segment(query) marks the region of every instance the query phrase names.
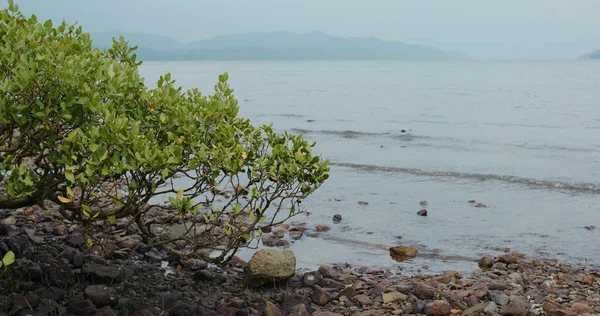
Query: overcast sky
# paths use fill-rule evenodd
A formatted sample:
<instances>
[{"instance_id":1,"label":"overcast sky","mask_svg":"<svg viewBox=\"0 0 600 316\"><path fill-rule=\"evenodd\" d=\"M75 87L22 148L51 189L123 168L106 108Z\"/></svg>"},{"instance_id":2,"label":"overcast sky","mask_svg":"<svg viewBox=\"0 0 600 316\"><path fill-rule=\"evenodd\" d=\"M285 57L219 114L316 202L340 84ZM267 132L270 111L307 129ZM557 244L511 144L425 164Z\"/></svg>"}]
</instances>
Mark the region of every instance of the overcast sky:
<instances>
[{"instance_id":1,"label":"overcast sky","mask_svg":"<svg viewBox=\"0 0 600 316\"><path fill-rule=\"evenodd\" d=\"M376 0L104 0L100 1L84 0L15 0L26 15L34 13L40 18L58 20L77 21L89 32L116 30L124 32L156 33L172 37L184 42L208 38L223 34L257 31L284 31L301 32L320 31L339 36L371 36L386 40L396 40L408 43L432 45L440 48L461 50L475 58L492 59L518 58L551 59L573 58L596 49L600 49L600 0Z\"/></svg>"}]
</instances>

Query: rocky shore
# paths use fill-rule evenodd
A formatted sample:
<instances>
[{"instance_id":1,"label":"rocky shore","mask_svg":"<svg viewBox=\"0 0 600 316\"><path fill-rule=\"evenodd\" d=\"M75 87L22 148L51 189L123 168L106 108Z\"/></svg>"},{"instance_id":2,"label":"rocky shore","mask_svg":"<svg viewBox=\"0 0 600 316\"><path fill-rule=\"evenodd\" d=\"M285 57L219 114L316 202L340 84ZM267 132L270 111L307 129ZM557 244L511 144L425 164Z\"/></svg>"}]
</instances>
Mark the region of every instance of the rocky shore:
<instances>
[{"instance_id":1,"label":"rocky shore","mask_svg":"<svg viewBox=\"0 0 600 316\"><path fill-rule=\"evenodd\" d=\"M295 315L576 315L600 313L600 273L592 267L573 267L551 260L531 258L515 253L484 257L480 260L478 269L468 276L451 270L439 275L402 276L384 270L346 265L321 266L317 271L296 270L294 252L275 248L263 250L256 253L248 263L236 257L226 267L218 268L196 259L182 260L159 249L148 247L141 236L130 226L113 224L123 232L105 235L102 243L89 245L81 233L82 228L61 219L56 212L42 210L36 207L0 212L0 256L10 250L16 254L17 261L6 269L0 267L0 315ZM326 227L308 228L299 223L286 228L275 228L265 235L264 241L283 248L288 244L279 237L284 233L292 239L316 233Z\"/></svg>"}]
</instances>

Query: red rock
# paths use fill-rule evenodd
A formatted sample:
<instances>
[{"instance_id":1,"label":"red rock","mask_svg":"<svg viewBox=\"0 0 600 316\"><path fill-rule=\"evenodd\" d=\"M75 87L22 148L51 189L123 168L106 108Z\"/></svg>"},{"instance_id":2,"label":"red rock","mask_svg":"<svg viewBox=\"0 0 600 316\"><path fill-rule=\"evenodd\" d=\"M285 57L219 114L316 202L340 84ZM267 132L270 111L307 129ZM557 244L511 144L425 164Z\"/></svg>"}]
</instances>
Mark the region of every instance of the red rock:
<instances>
[{"instance_id":1,"label":"red rock","mask_svg":"<svg viewBox=\"0 0 600 316\"><path fill-rule=\"evenodd\" d=\"M329 230L330 228L326 225L316 225L315 228L316 231L319 232L325 232Z\"/></svg>"},{"instance_id":2,"label":"red rock","mask_svg":"<svg viewBox=\"0 0 600 316\"><path fill-rule=\"evenodd\" d=\"M526 315L530 307L530 303L525 297L519 296L510 296L510 302L499 311L501 315L517 316Z\"/></svg>"},{"instance_id":3,"label":"red rock","mask_svg":"<svg viewBox=\"0 0 600 316\"><path fill-rule=\"evenodd\" d=\"M313 286L313 291L311 297L312 301L317 305L321 306L325 305L330 302L333 298L332 294L327 291L321 287L317 285Z\"/></svg>"},{"instance_id":4,"label":"red rock","mask_svg":"<svg viewBox=\"0 0 600 316\"><path fill-rule=\"evenodd\" d=\"M414 288L414 293L416 297L422 300L424 300L433 299L435 295L435 289L432 287L423 283L417 283Z\"/></svg>"},{"instance_id":5,"label":"red rock","mask_svg":"<svg viewBox=\"0 0 600 316\"><path fill-rule=\"evenodd\" d=\"M303 235L303 231L289 231L289 235L292 240L297 240L301 239Z\"/></svg>"},{"instance_id":6,"label":"red rock","mask_svg":"<svg viewBox=\"0 0 600 316\"><path fill-rule=\"evenodd\" d=\"M371 299L366 295L364 295L360 294L362 295L357 295L352 299L356 302L361 305L371 305L372 303Z\"/></svg>"},{"instance_id":7,"label":"red rock","mask_svg":"<svg viewBox=\"0 0 600 316\"><path fill-rule=\"evenodd\" d=\"M324 279L325 278L336 279L338 275L338 274L332 267L325 265L321 265L318 269L318 271Z\"/></svg>"},{"instance_id":8,"label":"red rock","mask_svg":"<svg viewBox=\"0 0 600 316\"><path fill-rule=\"evenodd\" d=\"M435 316L444 316L449 314L452 309L451 305L447 302L442 300L437 300L426 304L425 309L425 313L426 315Z\"/></svg>"},{"instance_id":9,"label":"red rock","mask_svg":"<svg viewBox=\"0 0 600 316\"><path fill-rule=\"evenodd\" d=\"M498 261L506 264L510 264L519 263L519 258L517 255L513 254L506 254L508 255L503 255L499 257L498 256Z\"/></svg>"},{"instance_id":10,"label":"red rock","mask_svg":"<svg viewBox=\"0 0 600 316\"><path fill-rule=\"evenodd\" d=\"M571 304L571 310L576 313L579 314L590 314L593 312L593 308L587 304L578 302Z\"/></svg>"},{"instance_id":11,"label":"red rock","mask_svg":"<svg viewBox=\"0 0 600 316\"><path fill-rule=\"evenodd\" d=\"M349 299L351 299L357 295L358 295L357 291L351 286L345 288L341 291L340 292L338 296L338 299L343 296L344 296Z\"/></svg>"},{"instance_id":12,"label":"red rock","mask_svg":"<svg viewBox=\"0 0 600 316\"><path fill-rule=\"evenodd\" d=\"M423 209L419 211L416 213L420 216L427 216L428 212L426 209Z\"/></svg>"},{"instance_id":13,"label":"red rock","mask_svg":"<svg viewBox=\"0 0 600 316\"><path fill-rule=\"evenodd\" d=\"M266 305L264 312L264 315L267 316L284 316L284 313L274 304L267 300L265 301Z\"/></svg>"},{"instance_id":14,"label":"red rock","mask_svg":"<svg viewBox=\"0 0 600 316\"><path fill-rule=\"evenodd\" d=\"M586 285L592 285L594 281L594 276L590 274L583 276L583 278L582 283Z\"/></svg>"}]
</instances>

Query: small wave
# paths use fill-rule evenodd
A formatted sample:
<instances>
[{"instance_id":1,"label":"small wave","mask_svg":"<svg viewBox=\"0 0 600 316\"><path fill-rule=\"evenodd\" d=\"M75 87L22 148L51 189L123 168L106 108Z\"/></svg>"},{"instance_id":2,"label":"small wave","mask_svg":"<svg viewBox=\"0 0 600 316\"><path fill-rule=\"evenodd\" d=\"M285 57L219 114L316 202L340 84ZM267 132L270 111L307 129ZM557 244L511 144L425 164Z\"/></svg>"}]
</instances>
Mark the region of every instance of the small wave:
<instances>
[{"instance_id":1,"label":"small wave","mask_svg":"<svg viewBox=\"0 0 600 316\"><path fill-rule=\"evenodd\" d=\"M261 117L297 117L295 118L308 117L305 115L289 113L284 113L280 114L260 114L256 116Z\"/></svg>"},{"instance_id":2,"label":"small wave","mask_svg":"<svg viewBox=\"0 0 600 316\"><path fill-rule=\"evenodd\" d=\"M493 180L524 185L535 188L557 190L565 190L579 192L584 192L596 194L600 194L600 184L596 183L576 183L561 181L554 181L529 178L515 176L492 174L469 173L450 171L436 171L413 168L408 168L385 166L350 163L342 163L332 163L332 165L342 167L352 168L363 171L374 172L400 173L424 176L469 179L484 181L487 180Z\"/></svg>"}]
</instances>

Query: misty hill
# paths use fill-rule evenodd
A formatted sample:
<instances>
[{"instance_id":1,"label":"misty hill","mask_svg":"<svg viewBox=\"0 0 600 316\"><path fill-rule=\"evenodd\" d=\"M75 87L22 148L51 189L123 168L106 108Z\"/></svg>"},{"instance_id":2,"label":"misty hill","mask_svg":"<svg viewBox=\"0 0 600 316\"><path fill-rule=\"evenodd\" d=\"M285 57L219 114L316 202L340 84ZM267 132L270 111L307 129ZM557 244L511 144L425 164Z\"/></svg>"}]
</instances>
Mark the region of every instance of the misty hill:
<instances>
[{"instance_id":1,"label":"misty hill","mask_svg":"<svg viewBox=\"0 0 600 316\"><path fill-rule=\"evenodd\" d=\"M600 59L600 49L595 51L581 56L579 59Z\"/></svg>"},{"instance_id":2,"label":"misty hill","mask_svg":"<svg viewBox=\"0 0 600 316\"><path fill-rule=\"evenodd\" d=\"M438 60L469 59L467 55L460 52L448 51L426 46L405 44L401 42L385 41L374 38L344 38L332 36L321 32L316 32L301 34L286 32L275 32L265 33L261 32L225 35L204 40L185 43L180 42L172 38L160 35L135 33L125 34L113 32L91 34L94 45L103 48L112 46L112 38L122 35L133 45L139 46L137 54L142 60Z\"/></svg>"}]
</instances>

